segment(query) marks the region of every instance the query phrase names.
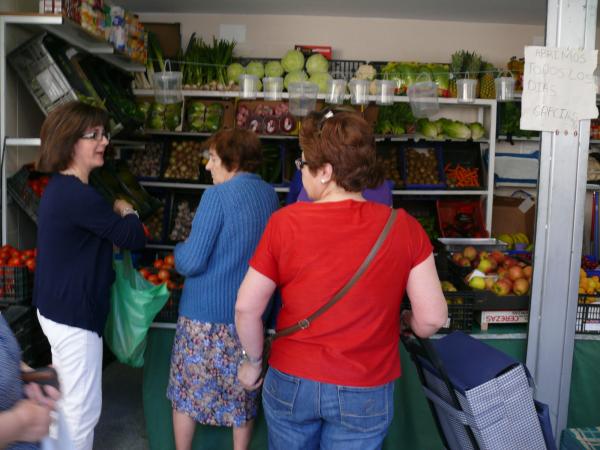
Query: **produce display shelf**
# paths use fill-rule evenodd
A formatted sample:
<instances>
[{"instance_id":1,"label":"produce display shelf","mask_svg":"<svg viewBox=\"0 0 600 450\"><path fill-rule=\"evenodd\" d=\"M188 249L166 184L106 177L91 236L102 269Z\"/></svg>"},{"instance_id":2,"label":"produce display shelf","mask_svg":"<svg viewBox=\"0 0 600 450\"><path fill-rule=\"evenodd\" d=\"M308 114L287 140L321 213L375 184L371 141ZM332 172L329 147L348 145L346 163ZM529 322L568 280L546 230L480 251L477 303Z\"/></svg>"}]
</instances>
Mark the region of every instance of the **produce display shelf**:
<instances>
[{"instance_id":1,"label":"produce display shelf","mask_svg":"<svg viewBox=\"0 0 600 450\"><path fill-rule=\"evenodd\" d=\"M471 139L451 139L447 138L441 139L434 139L430 138L418 133L413 134L393 135L375 135L375 142L380 142L388 140L394 142L420 141L444 143L445 142L465 142L486 143L490 142L489 138L484 138L475 140Z\"/></svg>"},{"instance_id":2,"label":"produce display shelf","mask_svg":"<svg viewBox=\"0 0 600 450\"><path fill-rule=\"evenodd\" d=\"M5 142L7 147L20 147L18 146L27 147L41 146L41 138L7 138Z\"/></svg>"},{"instance_id":3,"label":"produce display shelf","mask_svg":"<svg viewBox=\"0 0 600 450\"><path fill-rule=\"evenodd\" d=\"M423 189L417 190L392 190L392 195L419 196L425 196L429 195L434 196L440 195L457 196L480 196L489 194L487 190L437 190Z\"/></svg>"},{"instance_id":4,"label":"produce display shelf","mask_svg":"<svg viewBox=\"0 0 600 450\"><path fill-rule=\"evenodd\" d=\"M191 132L177 131L155 130L145 130L144 134L152 136L162 136L185 137L209 137L214 133L206 132ZM297 140L299 136L295 135L266 135L262 134L258 136L260 139L269 140Z\"/></svg>"},{"instance_id":5,"label":"produce display shelf","mask_svg":"<svg viewBox=\"0 0 600 450\"><path fill-rule=\"evenodd\" d=\"M207 189L214 185L210 184L205 184L183 183L172 182L154 181L139 181L141 186L149 187L170 188L181 189L198 190L202 190ZM283 186L275 186L274 189L277 192L283 192L281 193L289 192L289 187Z\"/></svg>"},{"instance_id":6,"label":"produce display shelf","mask_svg":"<svg viewBox=\"0 0 600 450\"><path fill-rule=\"evenodd\" d=\"M521 142L521 141L528 142L539 142L541 137L537 136L529 137L519 136L511 136L510 140ZM497 140L500 141L508 141L508 136L504 135L498 135Z\"/></svg>"},{"instance_id":7,"label":"produce display shelf","mask_svg":"<svg viewBox=\"0 0 600 450\"><path fill-rule=\"evenodd\" d=\"M148 249L163 250L170 250L174 249L175 245L167 244L146 244L146 248Z\"/></svg>"}]
</instances>

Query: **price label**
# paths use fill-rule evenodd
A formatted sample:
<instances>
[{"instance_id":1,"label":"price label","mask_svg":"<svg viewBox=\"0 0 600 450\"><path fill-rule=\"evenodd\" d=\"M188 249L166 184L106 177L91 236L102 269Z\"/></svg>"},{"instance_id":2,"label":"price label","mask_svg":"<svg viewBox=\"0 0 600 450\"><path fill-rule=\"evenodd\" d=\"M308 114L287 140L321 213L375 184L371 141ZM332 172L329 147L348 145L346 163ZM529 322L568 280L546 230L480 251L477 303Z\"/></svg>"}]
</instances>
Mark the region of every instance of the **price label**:
<instances>
[{"instance_id":1,"label":"price label","mask_svg":"<svg viewBox=\"0 0 600 450\"><path fill-rule=\"evenodd\" d=\"M515 311L481 311L481 317L480 324L483 331L487 330L489 324L504 324L508 323L512 324L519 323L528 323L528 311L524 310L517 310Z\"/></svg>"}]
</instances>

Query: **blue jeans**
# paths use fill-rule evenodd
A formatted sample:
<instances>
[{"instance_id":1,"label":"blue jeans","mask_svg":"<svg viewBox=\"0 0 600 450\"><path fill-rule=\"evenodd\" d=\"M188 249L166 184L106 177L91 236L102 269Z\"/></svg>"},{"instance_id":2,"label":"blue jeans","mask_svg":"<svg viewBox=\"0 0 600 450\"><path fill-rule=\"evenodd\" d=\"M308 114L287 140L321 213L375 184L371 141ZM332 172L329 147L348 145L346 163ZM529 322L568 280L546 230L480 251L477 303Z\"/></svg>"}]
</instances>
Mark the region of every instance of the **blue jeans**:
<instances>
[{"instance_id":1,"label":"blue jeans","mask_svg":"<svg viewBox=\"0 0 600 450\"><path fill-rule=\"evenodd\" d=\"M263 389L263 406L268 428L269 450L308 450L312 449L335 450L359 450L380 449L393 417L393 400L394 382L374 387L351 387L317 382L289 375L270 367L265 378Z\"/></svg>"}]
</instances>

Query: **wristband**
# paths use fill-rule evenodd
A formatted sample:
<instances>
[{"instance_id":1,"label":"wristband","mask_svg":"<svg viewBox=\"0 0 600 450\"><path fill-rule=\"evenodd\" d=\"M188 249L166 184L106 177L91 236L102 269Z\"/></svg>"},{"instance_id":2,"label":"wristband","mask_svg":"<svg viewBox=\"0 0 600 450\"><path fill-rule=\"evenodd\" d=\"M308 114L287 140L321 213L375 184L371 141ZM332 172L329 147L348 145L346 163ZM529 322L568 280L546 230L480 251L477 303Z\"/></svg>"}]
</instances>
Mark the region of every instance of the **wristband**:
<instances>
[{"instance_id":1,"label":"wristband","mask_svg":"<svg viewBox=\"0 0 600 450\"><path fill-rule=\"evenodd\" d=\"M256 358L252 357L249 355L247 353L243 348L242 351L242 361L246 361L255 366L259 366L262 362L262 356Z\"/></svg>"}]
</instances>

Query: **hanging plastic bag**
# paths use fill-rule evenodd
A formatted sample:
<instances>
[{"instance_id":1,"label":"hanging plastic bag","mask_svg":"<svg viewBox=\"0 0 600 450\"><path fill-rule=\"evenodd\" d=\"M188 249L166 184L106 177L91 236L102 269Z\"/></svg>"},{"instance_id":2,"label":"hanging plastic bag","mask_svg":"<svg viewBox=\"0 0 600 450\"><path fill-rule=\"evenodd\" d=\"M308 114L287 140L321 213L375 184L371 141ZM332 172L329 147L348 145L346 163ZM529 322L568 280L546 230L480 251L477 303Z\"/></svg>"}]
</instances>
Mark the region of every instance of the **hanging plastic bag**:
<instances>
[{"instance_id":1,"label":"hanging plastic bag","mask_svg":"<svg viewBox=\"0 0 600 450\"><path fill-rule=\"evenodd\" d=\"M122 260L113 257L113 264L116 275L115 281L111 289L111 308L105 329L105 341L120 362L136 367L141 367L144 361L143 356L145 350L147 332L156 315L164 306L168 299L170 294L165 284L156 286L145 280L133 266L131 260L131 255L129 251L122 251Z\"/></svg>"}]
</instances>

